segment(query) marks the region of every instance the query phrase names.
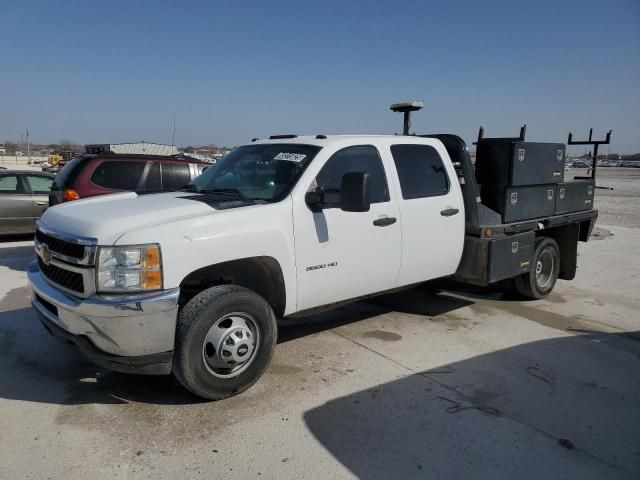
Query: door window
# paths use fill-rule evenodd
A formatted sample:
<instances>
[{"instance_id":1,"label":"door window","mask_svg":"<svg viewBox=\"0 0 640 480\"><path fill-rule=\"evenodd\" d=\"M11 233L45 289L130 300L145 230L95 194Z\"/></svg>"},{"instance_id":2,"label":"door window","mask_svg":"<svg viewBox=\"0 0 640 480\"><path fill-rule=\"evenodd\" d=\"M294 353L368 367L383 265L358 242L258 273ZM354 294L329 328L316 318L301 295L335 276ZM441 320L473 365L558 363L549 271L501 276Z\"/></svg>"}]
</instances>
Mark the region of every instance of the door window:
<instances>
[{"instance_id":1,"label":"door window","mask_svg":"<svg viewBox=\"0 0 640 480\"><path fill-rule=\"evenodd\" d=\"M316 186L324 190L329 190L340 189L343 174L351 172L360 172L369 173L369 199L371 203L379 203L389 201L389 196L387 183L384 168L377 149L370 145L356 146L348 147L337 152L328 160L316 178Z\"/></svg>"},{"instance_id":2,"label":"door window","mask_svg":"<svg viewBox=\"0 0 640 480\"><path fill-rule=\"evenodd\" d=\"M403 199L412 199L445 195L449 190L449 180L441 158L437 151L432 147L427 145L405 144L403 145L392 145L391 150L400 183Z\"/></svg>"},{"instance_id":3,"label":"door window","mask_svg":"<svg viewBox=\"0 0 640 480\"><path fill-rule=\"evenodd\" d=\"M185 186L190 183L191 177L188 163L162 163L163 190L177 190Z\"/></svg>"},{"instance_id":4,"label":"door window","mask_svg":"<svg viewBox=\"0 0 640 480\"><path fill-rule=\"evenodd\" d=\"M21 185L16 175L4 175L0 177L0 194L15 194L24 193Z\"/></svg>"},{"instance_id":5,"label":"door window","mask_svg":"<svg viewBox=\"0 0 640 480\"><path fill-rule=\"evenodd\" d=\"M34 194L49 194L51 186L53 179L48 177L35 175L27 175L26 178L31 188L31 192Z\"/></svg>"},{"instance_id":6,"label":"door window","mask_svg":"<svg viewBox=\"0 0 640 480\"><path fill-rule=\"evenodd\" d=\"M102 187L119 190L135 190L137 187L145 167L147 163L140 161L104 161L96 168L91 177L91 181L95 184Z\"/></svg>"},{"instance_id":7,"label":"door window","mask_svg":"<svg viewBox=\"0 0 640 480\"><path fill-rule=\"evenodd\" d=\"M145 181L144 186L144 190L151 191L161 191L162 187L160 168L160 163L156 162L152 162L149 168Z\"/></svg>"}]
</instances>

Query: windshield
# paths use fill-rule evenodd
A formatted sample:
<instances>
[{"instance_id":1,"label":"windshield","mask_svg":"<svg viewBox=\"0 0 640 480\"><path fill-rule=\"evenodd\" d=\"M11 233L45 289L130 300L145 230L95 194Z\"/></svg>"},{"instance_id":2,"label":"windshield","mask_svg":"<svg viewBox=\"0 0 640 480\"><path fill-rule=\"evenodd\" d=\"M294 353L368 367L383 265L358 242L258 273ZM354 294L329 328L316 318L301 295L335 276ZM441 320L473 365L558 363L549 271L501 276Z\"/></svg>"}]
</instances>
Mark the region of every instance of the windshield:
<instances>
[{"instance_id":1,"label":"windshield","mask_svg":"<svg viewBox=\"0 0 640 480\"><path fill-rule=\"evenodd\" d=\"M234 191L246 199L273 202L279 201L288 194L303 171L322 147L300 144L257 144L238 147L211 166L191 183L190 187L198 192L219 191Z\"/></svg>"}]
</instances>

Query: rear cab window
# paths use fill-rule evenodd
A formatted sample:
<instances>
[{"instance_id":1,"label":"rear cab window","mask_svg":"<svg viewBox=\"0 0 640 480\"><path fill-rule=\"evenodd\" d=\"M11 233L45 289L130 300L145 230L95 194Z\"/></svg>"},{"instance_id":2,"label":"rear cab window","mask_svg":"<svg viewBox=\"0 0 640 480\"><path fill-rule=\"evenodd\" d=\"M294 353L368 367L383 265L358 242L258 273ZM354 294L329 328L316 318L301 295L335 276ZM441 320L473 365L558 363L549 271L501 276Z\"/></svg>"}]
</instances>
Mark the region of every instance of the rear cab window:
<instances>
[{"instance_id":1,"label":"rear cab window","mask_svg":"<svg viewBox=\"0 0 640 480\"><path fill-rule=\"evenodd\" d=\"M449 192L450 186L448 175L441 157L433 146L418 144L397 144L391 146L391 151L400 184L403 199L407 200L445 195Z\"/></svg>"}]
</instances>

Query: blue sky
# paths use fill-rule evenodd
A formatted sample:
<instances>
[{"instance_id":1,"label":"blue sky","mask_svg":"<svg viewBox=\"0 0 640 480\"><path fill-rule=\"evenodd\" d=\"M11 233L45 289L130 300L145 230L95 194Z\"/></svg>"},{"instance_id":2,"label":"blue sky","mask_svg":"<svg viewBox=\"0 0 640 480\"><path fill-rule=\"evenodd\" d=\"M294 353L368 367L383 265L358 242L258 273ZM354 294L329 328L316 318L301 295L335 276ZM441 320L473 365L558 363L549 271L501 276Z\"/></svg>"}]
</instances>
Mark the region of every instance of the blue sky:
<instances>
[{"instance_id":1,"label":"blue sky","mask_svg":"<svg viewBox=\"0 0 640 480\"><path fill-rule=\"evenodd\" d=\"M582 137L593 126L597 137L614 128L612 151L627 153L640 151L640 0L586 1L391 1L387 2L343 1L306 2L300 1L79 1L40 2L4 0L0 6L0 141L16 139L28 128L33 142L54 142L65 138L81 142L170 141L174 111L176 116L176 143L182 145L212 143L234 145L275 133L392 133L401 130L401 117L388 111L389 103L405 99L423 99L426 108L414 117L413 128L419 133L452 132L472 142L481 123L489 136L516 134L520 124L527 123L529 140L565 141L569 128Z\"/></svg>"}]
</instances>

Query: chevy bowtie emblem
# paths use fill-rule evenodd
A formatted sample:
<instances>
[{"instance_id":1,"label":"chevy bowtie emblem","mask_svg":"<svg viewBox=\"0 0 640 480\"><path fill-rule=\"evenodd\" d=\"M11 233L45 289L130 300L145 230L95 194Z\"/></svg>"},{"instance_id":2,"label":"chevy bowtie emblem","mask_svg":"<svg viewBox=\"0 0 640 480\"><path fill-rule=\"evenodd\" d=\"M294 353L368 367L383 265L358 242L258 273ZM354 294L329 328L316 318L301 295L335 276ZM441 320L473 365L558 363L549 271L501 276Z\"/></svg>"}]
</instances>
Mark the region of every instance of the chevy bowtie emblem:
<instances>
[{"instance_id":1,"label":"chevy bowtie emblem","mask_svg":"<svg viewBox=\"0 0 640 480\"><path fill-rule=\"evenodd\" d=\"M45 265L49 265L51 260L51 254L49 249L47 245L43 244L41 247L40 251L41 257Z\"/></svg>"}]
</instances>

